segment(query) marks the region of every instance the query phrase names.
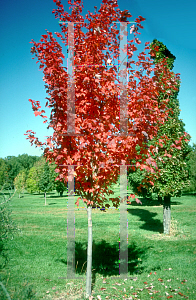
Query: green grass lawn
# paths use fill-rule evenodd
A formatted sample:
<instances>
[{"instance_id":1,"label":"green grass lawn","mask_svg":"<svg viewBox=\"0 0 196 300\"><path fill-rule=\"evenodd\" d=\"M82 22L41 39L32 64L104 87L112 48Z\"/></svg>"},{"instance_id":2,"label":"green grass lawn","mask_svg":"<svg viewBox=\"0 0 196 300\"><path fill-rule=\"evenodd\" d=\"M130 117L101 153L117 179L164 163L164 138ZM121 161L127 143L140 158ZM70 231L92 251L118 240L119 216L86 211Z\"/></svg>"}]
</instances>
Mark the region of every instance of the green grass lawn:
<instances>
[{"instance_id":1,"label":"green grass lawn","mask_svg":"<svg viewBox=\"0 0 196 300\"><path fill-rule=\"evenodd\" d=\"M172 213L171 236L164 236L162 232L163 208L156 201L149 203L145 200L142 206L133 202L128 207L128 255L129 259L128 266L130 278L124 280L119 278L119 210L113 208L104 212L96 209L92 211L93 233L93 267L92 290L93 299L139 299L143 300L156 299L196 299L196 230L195 226L196 196L183 196L179 198L172 198ZM66 258L67 234L67 196L59 198L55 192L48 195L46 207L43 195L30 195L25 193L20 200L16 194L11 201L12 218L21 230L8 244L10 261L7 266L2 272L1 277L12 299L84 299L85 285L87 234L87 214L85 210L75 208L75 247L76 275L80 278L76 280L58 279L67 276L66 272L67 264ZM37 297L30 296L30 284ZM119 195L119 186L114 186L115 195ZM22 290L26 290L26 295L18 296Z\"/></svg>"}]
</instances>

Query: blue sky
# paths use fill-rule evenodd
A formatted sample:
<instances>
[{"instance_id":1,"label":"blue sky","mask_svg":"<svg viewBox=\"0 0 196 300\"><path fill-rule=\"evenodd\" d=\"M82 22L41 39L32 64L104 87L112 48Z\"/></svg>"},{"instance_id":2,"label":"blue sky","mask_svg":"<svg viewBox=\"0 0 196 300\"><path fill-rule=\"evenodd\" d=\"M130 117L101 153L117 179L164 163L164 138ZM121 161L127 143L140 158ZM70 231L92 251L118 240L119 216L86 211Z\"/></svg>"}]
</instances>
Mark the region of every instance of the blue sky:
<instances>
[{"instance_id":1,"label":"blue sky","mask_svg":"<svg viewBox=\"0 0 196 300\"><path fill-rule=\"evenodd\" d=\"M0 124L0 157L4 158L9 155L17 156L24 153L41 156L42 152L30 144L25 138L24 133L31 128L43 142L45 136L50 134L40 117L35 117L31 108L29 98L40 102L44 107L46 94L44 87L43 75L30 52L31 44L29 43L33 38L37 43L43 34L45 34L45 29L52 32L60 31L60 26L51 11L57 7L52 0L16 0L8 0L1 3L0 21L1 29L0 36L1 40L0 57L0 109L1 113ZM147 19L143 24L144 28L141 32L140 38L142 42L152 41L155 38L163 42L176 57L175 63L173 71L181 74L181 87L179 95L179 99L181 112L181 118L184 122L186 131L192 136L191 144L196 142L196 77L195 73L196 65L196 42L195 38L196 26L195 18L196 4L195 0L184 1L168 0L163 1L159 0L118 0L120 10L128 9L133 16L132 21L140 15ZM94 4L99 8L101 1L94 1L84 0L84 15L89 11L94 11ZM62 0L65 10L69 12L67 1Z\"/></svg>"}]
</instances>

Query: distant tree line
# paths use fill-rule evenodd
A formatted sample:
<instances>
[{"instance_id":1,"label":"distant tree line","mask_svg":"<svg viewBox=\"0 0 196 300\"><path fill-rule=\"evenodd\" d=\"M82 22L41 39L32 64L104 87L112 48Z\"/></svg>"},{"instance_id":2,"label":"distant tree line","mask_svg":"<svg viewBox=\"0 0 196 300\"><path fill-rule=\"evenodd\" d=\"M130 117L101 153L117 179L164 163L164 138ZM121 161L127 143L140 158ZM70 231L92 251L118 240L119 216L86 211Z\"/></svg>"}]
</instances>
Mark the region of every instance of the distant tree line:
<instances>
[{"instance_id":1,"label":"distant tree line","mask_svg":"<svg viewBox=\"0 0 196 300\"><path fill-rule=\"evenodd\" d=\"M18 157L12 156L8 156L4 159L0 157L0 184L1 188L4 184L6 189L6 187L10 186L14 189L14 181L17 176L20 172L24 172L25 174L25 178L27 178L30 169L34 164L38 159L39 161L39 157L35 156L30 156L27 154L21 154L23 155L18 155Z\"/></svg>"},{"instance_id":2,"label":"distant tree line","mask_svg":"<svg viewBox=\"0 0 196 300\"><path fill-rule=\"evenodd\" d=\"M0 188L7 189L14 189L18 191L19 198L25 189L29 193L44 193L45 197L45 205L46 203L46 194L52 190L56 190L60 196L63 196L63 192L67 190L67 183L66 185L62 182L56 180L57 174L55 171L55 164L51 164L47 163L44 157L32 156L27 155L29 154L24 154L17 157L13 156L9 156L4 159L0 157Z\"/></svg>"}]
</instances>

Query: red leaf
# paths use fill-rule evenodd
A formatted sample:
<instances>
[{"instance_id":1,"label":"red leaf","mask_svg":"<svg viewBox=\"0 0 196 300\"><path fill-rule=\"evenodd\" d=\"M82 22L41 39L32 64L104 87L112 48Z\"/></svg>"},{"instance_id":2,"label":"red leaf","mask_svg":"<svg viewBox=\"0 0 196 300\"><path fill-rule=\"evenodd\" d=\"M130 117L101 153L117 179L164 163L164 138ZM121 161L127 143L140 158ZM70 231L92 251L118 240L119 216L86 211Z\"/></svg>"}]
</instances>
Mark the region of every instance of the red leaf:
<instances>
[{"instance_id":1,"label":"red leaf","mask_svg":"<svg viewBox=\"0 0 196 300\"><path fill-rule=\"evenodd\" d=\"M35 116L41 115L41 112L37 111L34 112Z\"/></svg>"},{"instance_id":2,"label":"red leaf","mask_svg":"<svg viewBox=\"0 0 196 300\"><path fill-rule=\"evenodd\" d=\"M143 205L142 204L142 202L137 198L135 199L136 203Z\"/></svg>"},{"instance_id":3,"label":"red leaf","mask_svg":"<svg viewBox=\"0 0 196 300\"><path fill-rule=\"evenodd\" d=\"M79 206L79 200L76 201L75 203L77 206ZM79 199L79 198L78 198Z\"/></svg>"},{"instance_id":4,"label":"red leaf","mask_svg":"<svg viewBox=\"0 0 196 300\"><path fill-rule=\"evenodd\" d=\"M137 17L141 20L139 21L145 21L146 19L141 16Z\"/></svg>"}]
</instances>

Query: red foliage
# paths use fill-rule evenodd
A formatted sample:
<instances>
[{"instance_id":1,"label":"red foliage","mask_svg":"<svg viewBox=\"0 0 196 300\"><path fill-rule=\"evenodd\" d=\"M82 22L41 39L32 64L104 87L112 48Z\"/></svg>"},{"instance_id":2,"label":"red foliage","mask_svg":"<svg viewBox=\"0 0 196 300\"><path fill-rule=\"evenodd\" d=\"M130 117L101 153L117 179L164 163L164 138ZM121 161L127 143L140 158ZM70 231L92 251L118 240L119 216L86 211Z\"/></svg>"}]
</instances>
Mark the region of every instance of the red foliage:
<instances>
[{"instance_id":1,"label":"red foliage","mask_svg":"<svg viewBox=\"0 0 196 300\"><path fill-rule=\"evenodd\" d=\"M71 180L75 175L75 191L82 196L87 205L98 204L103 204L105 192L109 195L113 193L108 186L117 181L119 173L119 165L125 164L129 165L131 160L137 160L136 166L147 169L152 172L156 164L151 157L154 149L146 147L144 131L149 137L155 136L158 129L157 124L163 123L168 114L167 104L169 95L168 89L175 90L177 77L173 79L170 72L165 64L160 64L153 68L153 61L145 54L149 47L147 43L137 62L132 60L133 52L137 50L136 44L140 43L137 37L138 31L134 32L135 39L128 42L127 49L129 81L127 86L128 110L128 136L119 136L120 101L118 97L120 90L120 84L118 78L118 69L114 64L107 68L108 58L113 62L118 61L119 53L119 32L114 22L120 22L122 15L115 1L103 0L102 7L98 13L90 13L83 19L81 1L77 1L77 5L70 2L71 13L65 12L61 1L53 0L57 4L57 9L52 11L58 19L65 24L60 23L62 33L54 33L66 45L68 45L68 27L65 22L78 22L75 26L74 36L75 42L74 46L75 110L75 136L66 136L68 126L67 122L68 78L68 70L63 65L64 56L62 52L62 48L51 32L47 32L38 43L33 41L32 53L37 58L44 75L45 86L49 96L45 106L50 107L51 111L50 121L46 120L39 101L30 100L35 116L40 115L54 131L53 136L49 137L44 144L39 142L32 131L27 131L28 139L37 146L42 146L45 156L49 162L56 161L60 178L67 182L68 178L68 165L76 165L74 173L69 176ZM161 91L167 95L158 108L157 97ZM140 23L145 20L140 16L135 20L137 27L143 28ZM114 206L118 206L119 198L111 198ZM141 147L142 156L137 154L136 145ZM126 10L122 18L131 17ZM82 28L86 28L87 33L83 33ZM75 202L79 205L79 199ZM159 76L162 72L161 81ZM137 203L141 202L136 198ZM147 160L147 165L143 163Z\"/></svg>"}]
</instances>

